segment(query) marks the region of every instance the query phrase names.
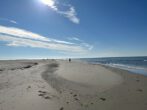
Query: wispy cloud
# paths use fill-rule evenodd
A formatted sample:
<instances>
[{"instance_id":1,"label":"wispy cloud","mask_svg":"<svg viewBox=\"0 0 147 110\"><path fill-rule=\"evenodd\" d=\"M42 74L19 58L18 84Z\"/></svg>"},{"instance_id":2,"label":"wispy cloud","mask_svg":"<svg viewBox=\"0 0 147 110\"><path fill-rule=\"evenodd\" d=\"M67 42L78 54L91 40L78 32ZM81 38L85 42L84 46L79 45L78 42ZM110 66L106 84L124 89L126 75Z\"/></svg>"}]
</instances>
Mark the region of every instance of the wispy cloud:
<instances>
[{"instance_id":1,"label":"wispy cloud","mask_svg":"<svg viewBox=\"0 0 147 110\"><path fill-rule=\"evenodd\" d=\"M70 40L81 41L83 40L78 39L80 38L74 37L69 37L66 39Z\"/></svg>"},{"instance_id":2,"label":"wispy cloud","mask_svg":"<svg viewBox=\"0 0 147 110\"><path fill-rule=\"evenodd\" d=\"M68 11L59 11L58 9L57 13L58 13L65 16L66 17L71 21L74 23L79 24L80 22L80 20L77 16L77 14L74 7L72 6L71 5Z\"/></svg>"},{"instance_id":3,"label":"wispy cloud","mask_svg":"<svg viewBox=\"0 0 147 110\"><path fill-rule=\"evenodd\" d=\"M11 23L17 24L17 22L13 20L10 20Z\"/></svg>"},{"instance_id":4,"label":"wispy cloud","mask_svg":"<svg viewBox=\"0 0 147 110\"><path fill-rule=\"evenodd\" d=\"M85 53L89 51L89 49L87 47L90 45L88 44L71 42L65 41L54 39L47 37L45 37L41 35L35 33L22 29L11 27L1 26L0 24L0 41L2 41L6 42L7 47L8 46L12 46L16 47L21 46L25 47L42 48L53 50L57 50L63 52L69 52L78 53L76 54L81 53Z\"/></svg>"},{"instance_id":5,"label":"wispy cloud","mask_svg":"<svg viewBox=\"0 0 147 110\"><path fill-rule=\"evenodd\" d=\"M14 20L13 20L5 18L0 18L0 21L5 21L15 24L19 24Z\"/></svg>"},{"instance_id":6,"label":"wispy cloud","mask_svg":"<svg viewBox=\"0 0 147 110\"><path fill-rule=\"evenodd\" d=\"M78 42L78 44L85 47L89 50L92 50L94 46L87 43L80 39L76 37L68 37L67 39L74 42L74 41Z\"/></svg>"},{"instance_id":7,"label":"wispy cloud","mask_svg":"<svg viewBox=\"0 0 147 110\"><path fill-rule=\"evenodd\" d=\"M44 4L45 4L49 7L54 11L57 13L62 15L67 18L74 23L79 24L80 22L80 20L77 16L77 14L74 6L73 6L69 4L65 5L61 4L63 3L57 2L57 0L43 0ZM67 10L63 10L59 9L58 5L59 6L62 6L64 8L69 8Z\"/></svg>"},{"instance_id":8,"label":"wispy cloud","mask_svg":"<svg viewBox=\"0 0 147 110\"><path fill-rule=\"evenodd\" d=\"M92 50L94 47L94 46L87 43L83 43L85 42L81 43L81 45L88 48L88 50Z\"/></svg>"}]
</instances>

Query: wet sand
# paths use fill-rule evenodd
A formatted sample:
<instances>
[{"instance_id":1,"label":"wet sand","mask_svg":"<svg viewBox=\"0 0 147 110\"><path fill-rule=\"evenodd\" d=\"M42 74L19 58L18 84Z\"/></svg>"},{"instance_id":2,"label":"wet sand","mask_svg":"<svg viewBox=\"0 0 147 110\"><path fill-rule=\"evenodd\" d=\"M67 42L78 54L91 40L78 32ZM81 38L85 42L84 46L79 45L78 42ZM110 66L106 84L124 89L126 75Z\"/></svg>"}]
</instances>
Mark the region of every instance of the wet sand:
<instances>
[{"instance_id":1,"label":"wet sand","mask_svg":"<svg viewBox=\"0 0 147 110\"><path fill-rule=\"evenodd\" d=\"M62 60L18 60L16 61L0 61L0 110L61 110L99 110L97 109L104 110L146 110L147 106L147 78L146 76L134 74L127 71L110 67L99 65L94 65L81 62L70 62Z\"/></svg>"}]
</instances>

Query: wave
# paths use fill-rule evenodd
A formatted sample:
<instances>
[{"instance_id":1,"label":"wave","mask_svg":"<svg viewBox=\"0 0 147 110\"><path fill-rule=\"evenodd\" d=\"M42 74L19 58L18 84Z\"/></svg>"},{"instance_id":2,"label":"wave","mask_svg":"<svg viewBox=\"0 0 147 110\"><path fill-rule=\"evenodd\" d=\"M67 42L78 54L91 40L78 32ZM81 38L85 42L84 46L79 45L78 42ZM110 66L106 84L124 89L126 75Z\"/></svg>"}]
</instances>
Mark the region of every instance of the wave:
<instances>
[{"instance_id":1,"label":"wave","mask_svg":"<svg viewBox=\"0 0 147 110\"><path fill-rule=\"evenodd\" d=\"M110 63L108 64L103 64L107 66L114 67L126 70L139 74L147 75L147 68L136 66L129 65L119 64Z\"/></svg>"},{"instance_id":2,"label":"wave","mask_svg":"<svg viewBox=\"0 0 147 110\"><path fill-rule=\"evenodd\" d=\"M85 61L89 63L96 64L100 64L109 66L118 68L131 71L132 72L134 72L140 74L146 74L147 76L147 56L145 57L115 57L99 58L87 58L81 59L79 60Z\"/></svg>"},{"instance_id":3,"label":"wave","mask_svg":"<svg viewBox=\"0 0 147 110\"><path fill-rule=\"evenodd\" d=\"M108 63L110 64L105 64L109 66L124 68L131 69L147 69L143 67L128 65L120 64Z\"/></svg>"}]
</instances>

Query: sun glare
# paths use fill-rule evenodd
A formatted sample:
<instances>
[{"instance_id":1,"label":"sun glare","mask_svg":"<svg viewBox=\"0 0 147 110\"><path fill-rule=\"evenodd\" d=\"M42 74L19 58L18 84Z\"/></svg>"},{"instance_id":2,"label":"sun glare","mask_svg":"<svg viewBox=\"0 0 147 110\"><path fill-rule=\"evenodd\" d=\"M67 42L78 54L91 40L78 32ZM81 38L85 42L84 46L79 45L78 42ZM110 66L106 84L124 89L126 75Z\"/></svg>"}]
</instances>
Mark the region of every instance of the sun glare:
<instances>
[{"instance_id":1,"label":"sun glare","mask_svg":"<svg viewBox=\"0 0 147 110\"><path fill-rule=\"evenodd\" d=\"M52 0L41 0L43 4L47 5L52 6L54 5L54 1Z\"/></svg>"}]
</instances>

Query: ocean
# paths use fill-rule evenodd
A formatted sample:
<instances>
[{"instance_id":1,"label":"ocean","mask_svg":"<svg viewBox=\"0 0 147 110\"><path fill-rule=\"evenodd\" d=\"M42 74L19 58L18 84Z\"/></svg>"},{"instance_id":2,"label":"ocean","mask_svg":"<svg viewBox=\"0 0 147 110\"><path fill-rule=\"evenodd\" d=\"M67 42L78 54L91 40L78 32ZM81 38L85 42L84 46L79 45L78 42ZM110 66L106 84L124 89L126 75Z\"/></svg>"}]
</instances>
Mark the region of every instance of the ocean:
<instances>
[{"instance_id":1,"label":"ocean","mask_svg":"<svg viewBox=\"0 0 147 110\"><path fill-rule=\"evenodd\" d=\"M130 71L134 73L146 75L147 77L147 56L143 57L114 57L98 58L82 58L79 60L94 64L100 64L109 66L118 68Z\"/></svg>"}]
</instances>

